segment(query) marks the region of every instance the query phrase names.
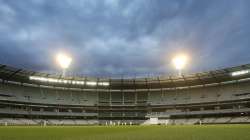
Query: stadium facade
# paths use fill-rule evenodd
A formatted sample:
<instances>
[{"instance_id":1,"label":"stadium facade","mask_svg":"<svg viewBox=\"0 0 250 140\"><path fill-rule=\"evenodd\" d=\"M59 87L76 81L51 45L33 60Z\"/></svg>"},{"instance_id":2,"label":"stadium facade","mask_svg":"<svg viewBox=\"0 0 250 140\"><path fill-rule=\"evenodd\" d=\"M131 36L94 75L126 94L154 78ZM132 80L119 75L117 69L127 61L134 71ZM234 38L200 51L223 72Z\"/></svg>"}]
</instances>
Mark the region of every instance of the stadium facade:
<instances>
[{"instance_id":1,"label":"stadium facade","mask_svg":"<svg viewBox=\"0 0 250 140\"><path fill-rule=\"evenodd\" d=\"M241 66L187 75L177 76L165 76L145 78L117 79L113 79L86 77L63 77L60 75L56 75L25 70L4 65L0 65L0 124L3 125L117 125L152 124L209 124L246 123L250 123L250 64L246 64Z\"/></svg>"}]
</instances>

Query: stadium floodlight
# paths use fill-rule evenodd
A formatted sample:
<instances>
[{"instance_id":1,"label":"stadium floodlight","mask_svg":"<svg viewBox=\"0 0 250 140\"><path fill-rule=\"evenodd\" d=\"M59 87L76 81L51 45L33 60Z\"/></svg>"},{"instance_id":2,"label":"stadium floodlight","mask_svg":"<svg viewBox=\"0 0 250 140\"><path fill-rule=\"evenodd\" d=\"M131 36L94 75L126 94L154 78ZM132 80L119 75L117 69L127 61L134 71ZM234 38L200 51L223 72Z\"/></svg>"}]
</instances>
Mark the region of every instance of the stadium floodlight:
<instances>
[{"instance_id":1,"label":"stadium floodlight","mask_svg":"<svg viewBox=\"0 0 250 140\"><path fill-rule=\"evenodd\" d=\"M172 61L173 61L173 63L176 69L178 70L179 76L181 76L182 72L182 71L186 65L188 60L188 57L186 55L182 54L175 56Z\"/></svg>"},{"instance_id":2,"label":"stadium floodlight","mask_svg":"<svg viewBox=\"0 0 250 140\"><path fill-rule=\"evenodd\" d=\"M66 70L66 68L67 70L70 65L72 61L72 58L67 55L63 53L59 53L56 58L58 63L63 70L63 76L65 76Z\"/></svg>"}]
</instances>

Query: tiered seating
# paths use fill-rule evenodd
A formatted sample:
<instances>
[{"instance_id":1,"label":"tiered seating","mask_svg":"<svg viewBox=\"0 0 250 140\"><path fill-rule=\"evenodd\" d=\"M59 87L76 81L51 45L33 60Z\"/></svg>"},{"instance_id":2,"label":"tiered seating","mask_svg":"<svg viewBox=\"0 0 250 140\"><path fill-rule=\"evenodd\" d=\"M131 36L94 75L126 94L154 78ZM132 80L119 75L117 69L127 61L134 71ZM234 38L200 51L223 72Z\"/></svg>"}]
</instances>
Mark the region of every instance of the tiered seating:
<instances>
[{"instance_id":1,"label":"tiered seating","mask_svg":"<svg viewBox=\"0 0 250 140\"><path fill-rule=\"evenodd\" d=\"M84 104L89 105L87 106L92 106L98 103L98 93L94 92L82 92L86 95L86 99L84 100Z\"/></svg>"},{"instance_id":2,"label":"tiered seating","mask_svg":"<svg viewBox=\"0 0 250 140\"><path fill-rule=\"evenodd\" d=\"M58 95L57 94L53 92L53 90L45 88L40 88L41 98L42 98L41 101L43 103L52 103L56 101L57 101Z\"/></svg>"},{"instance_id":3,"label":"tiered seating","mask_svg":"<svg viewBox=\"0 0 250 140\"><path fill-rule=\"evenodd\" d=\"M213 123L226 123L231 122L229 121L233 118L229 117L220 117L222 118L218 118L213 121Z\"/></svg>"},{"instance_id":4,"label":"tiered seating","mask_svg":"<svg viewBox=\"0 0 250 140\"><path fill-rule=\"evenodd\" d=\"M86 120L88 121L88 125L98 125L99 123L99 121L97 120Z\"/></svg>"},{"instance_id":5,"label":"tiered seating","mask_svg":"<svg viewBox=\"0 0 250 140\"><path fill-rule=\"evenodd\" d=\"M16 114L20 115L43 116L71 116L78 117L86 115L88 117L97 117L97 114L88 116L86 114L80 113L83 109L87 112L100 112L98 117L113 117L117 118L122 117L129 119L132 117L145 118L146 113L145 108L148 107L150 111L154 112L159 111L159 114L154 114L154 117L165 118L172 116L176 116L184 118L187 116L196 115L210 116L214 114L232 114L233 117L236 113L242 113L244 114L249 112L249 108L248 104L250 96L250 89L249 82L244 83L224 84L215 86L179 89L155 90L116 90L110 91L79 89L58 88L38 86L23 84L0 83L0 100L4 103L0 109L2 114L14 115ZM238 117L234 118L228 117L218 118L212 117L201 119L202 123L238 123L250 121L248 118ZM194 119L177 119L172 122L175 124L195 124L200 120ZM12 119L5 122L11 121L10 124L35 124L39 122L35 121ZM67 121L63 122L56 120L49 120L48 123L53 124L77 124L77 122ZM9 102L18 104L19 106L9 105ZM104 110L111 110L101 112L102 108ZM82 107L76 106L72 105L79 105ZM118 110L122 107L122 111ZM59 107L59 112L56 111ZM111 105L113 107L107 107ZM165 114L165 116L160 116Z\"/></svg>"},{"instance_id":6,"label":"tiered seating","mask_svg":"<svg viewBox=\"0 0 250 140\"><path fill-rule=\"evenodd\" d=\"M122 92L111 92L111 102L114 106L115 105L123 104L123 96Z\"/></svg>"},{"instance_id":7,"label":"tiered seating","mask_svg":"<svg viewBox=\"0 0 250 140\"><path fill-rule=\"evenodd\" d=\"M15 118L0 118L0 125L45 125L43 124L50 125L133 125L138 124L145 125L149 125L151 124L150 120L92 120L72 119L59 119L61 120L55 119L49 119L45 120L41 119L35 119ZM199 118L179 119L164 119L158 120L158 124L165 125L190 125L217 124L221 124L242 123L250 123L250 118L245 116L242 117L235 117L233 118L229 117L209 118Z\"/></svg>"},{"instance_id":8,"label":"tiered seating","mask_svg":"<svg viewBox=\"0 0 250 140\"><path fill-rule=\"evenodd\" d=\"M174 122L175 125L182 125L186 124L186 119L175 119Z\"/></svg>"},{"instance_id":9,"label":"tiered seating","mask_svg":"<svg viewBox=\"0 0 250 140\"><path fill-rule=\"evenodd\" d=\"M75 125L76 124L74 120L61 120L62 124L65 125Z\"/></svg>"},{"instance_id":10,"label":"tiered seating","mask_svg":"<svg viewBox=\"0 0 250 140\"><path fill-rule=\"evenodd\" d=\"M111 116L111 112L99 112L99 115L97 116L102 117L110 117Z\"/></svg>"},{"instance_id":11,"label":"tiered seating","mask_svg":"<svg viewBox=\"0 0 250 140\"><path fill-rule=\"evenodd\" d=\"M250 118L246 117L235 117L231 119L230 122L233 123L239 123L248 122L248 119Z\"/></svg>"},{"instance_id":12,"label":"tiered seating","mask_svg":"<svg viewBox=\"0 0 250 140\"><path fill-rule=\"evenodd\" d=\"M151 91L150 93L149 100L152 106L153 105L161 105L159 104L166 105L173 105L184 104L203 103L212 102L225 101L229 101L233 100L250 98L250 94L248 94L244 96L235 96L238 94L246 93L250 93L250 89L248 84L244 83L245 84L237 84L223 85L212 87L191 88L187 89L170 90L162 91L164 93L161 93L161 91Z\"/></svg>"},{"instance_id":13,"label":"tiered seating","mask_svg":"<svg viewBox=\"0 0 250 140\"><path fill-rule=\"evenodd\" d=\"M79 105L93 106L97 103L98 97L96 92L77 91L73 91L65 89L56 89L39 87L35 87L27 86L12 84L0 84L0 93L5 95L5 94L10 96L11 97L4 96L0 96L0 99L3 100L17 101L26 102L39 103L48 104Z\"/></svg>"},{"instance_id":14,"label":"tiered seating","mask_svg":"<svg viewBox=\"0 0 250 140\"><path fill-rule=\"evenodd\" d=\"M18 119L26 125L37 125L37 122L33 121L35 120L27 119Z\"/></svg>"},{"instance_id":15,"label":"tiered seating","mask_svg":"<svg viewBox=\"0 0 250 140\"><path fill-rule=\"evenodd\" d=\"M147 103L148 101L148 92L137 92L137 104L138 104L141 105L139 104L143 105Z\"/></svg>"},{"instance_id":16,"label":"tiered seating","mask_svg":"<svg viewBox=\"0 0 250 140\"><path fill-rule=\"evenodd\" d=\"M191 118L193 119L188 119L186 120L186 124L190 125L199 124L200 123L200 119L196 118Z\"/></svg>"},{"instance_id":17,"label":"tiered seating","mask_svg":"<svg viewBox=\"0 0 250 140\"><path fill-rule=\"evenodd\" d=\"M123 116L123 112L113 112L111 113L112 117L122 117Z\"/></svg>"},{"instance_id":18,"label":"tiered seating","mask_svg":"<svg viewBox=\"0 0 250 140\"><path fill-rule=\"evenodd\" d=\"M136 112L124 112L124 117L135 117L136 116Z\"/></svg>"},{"instance_id":19,"label":"tiered seating","mask_svg":"<svg viewBox=\"0 0 250 140\"><path fill-rule=\"evenodd\" d=\"M215 118L206 118L202 119L202 121L203 125L205 123L206 124L215 123L213 122L217 119Z\"/></svg>"},{"instance_id":20,"label":"tiered seating","mask_svg":"<svg viewBox=\"0 0 250 140\"><path fill-rule=\"evenodd\" d=\"M104 93L99 93L98 97L99 95L99 104L104 105L109 105L111 97L110 98L110 93L108 92L102 92Z\"/></svg>"},{"instance_id":21,"label":"tiered seating","mask_svg":"<svg viewBox=\"0 0 250 140\"><path fill-rule=\"evenodd\" d=\"M135 96L134 92L124 92L123 96L124 94L124 104L129 105L136 103L135 102Z\"/></svg>"},{"instance_id":22,"label":"tiered seating","mask_svg":"<svg viewBox=\"0 0 250 140\"><path fill-rule=\"evenodd\" d=\"M46 120L47 124L50 125L62 125L64 123L60 120L54 119L50 119Z\"/></svg>"},{"instance_id":23,"label":"tiered seating","mask_svg":"<svg viewBox=\"0 0 250 140\"><path fill-rule=\"evenodd\" d=\"M145 120L100 120L99 123L99 125L113 125L111 126L117 125L115 126L120 125L146 125L149 123Z\"/></svg>"},{"instance_id":24,"label":"tiered seating","mask_svg":"<svg viewBox=\"0 0 250 140\"><path fill-rule=\"evenodd\" d=\"M98 125L99 123L99 121L95 120L82 120L66 119L60 119L62 120L54 119L49 119L45 120L39 119L33 119L17 118L0 118L0 125L31 125L45 125L43 124L50 125Z\"/></svg>"},{"instance_id":25,"label":"tiered seating","mask_svg":"<svg viewBox=\"0 0 250 140\"><path fill-rule=\"evenodd\" d=\"M238 98L234 98L236 97L232 95L237 94L237 85L224 85L223 88L220 88L220 92L219 90L220 96L218 97L218 101L219 101L234 100Z\"/></svg>"},{"instance_id":26,"label":"tiered seating","mask_svg":"<svg viewBox=\"0 0 250 140\"><path fill-rule=\"evenodd\" d=\"M74 120L76 125L88 125L90 123L86 120Z\"/></svg>"},{"instance_id":27,"label":"tiered seating","mask_svg":"<svg viewBox=\"0 0 250 140\"><path fill-rule=\"evenodd\" d=\"M154 92L150 92L150 94L149 99L148 99L150 103L155 105L160 104L164 103L163 102L162 98L162 94L161 91L152 91Z\"/></svg>"},{"instance_id":28,"label":"tiered seating","mask_svg":"<svg viewBox=\"0 0 250 140\"><path fill-rule=\"evenodd\" d=\"M167 104L165 105L175 104L176 102L177 96L177 92L175 91L163 91L163 97L161 105L162 104ZM152 101L150 102L154 102L156 101ZM153 96L152 93L151 96Z\"/></svg>"},{"instance_id":29,"label":"tiered seating","mask_svg":"<svg viewBox=\"0 0 250 140\"><path fill-rule=\"evenodd\" d=\"M99 92L99 95L97 92L83 91L74 91L66 89L55 89L39 87L31 87L19 85L11 84L0 84L0 90L1 94L11 95L10 97L0 96L0 99L4 100L13 100L18 101L40 103L57 104L82 105L86 105L90 106L98 103L104 103L108 105L111 99L111 104L134 104L136 99L138 104L145 104L149 102L153 105L170 105L187 104L208 102L227 101L233 100L250 98L250 95L248 94L240 96L236 96L239 94L250 93L250 87L245 83L242 84L224 85L213 87L208 87L196 88L160 91L150 91L128 92L111 92L111 97L109 92Z\"/></svg>"}]
</instances>

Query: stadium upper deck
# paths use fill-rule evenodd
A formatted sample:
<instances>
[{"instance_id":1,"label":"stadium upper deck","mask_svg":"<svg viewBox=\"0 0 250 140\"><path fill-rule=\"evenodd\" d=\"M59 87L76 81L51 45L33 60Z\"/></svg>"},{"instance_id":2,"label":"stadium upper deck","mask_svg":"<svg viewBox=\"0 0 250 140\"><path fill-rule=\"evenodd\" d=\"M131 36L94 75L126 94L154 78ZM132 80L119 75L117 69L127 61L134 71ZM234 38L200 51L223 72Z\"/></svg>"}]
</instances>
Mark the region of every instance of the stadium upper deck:
<instances>
[{"instance_id":1,"label":"stadium upper deck","mask_svg":"<svg viewBox=\"0 0 250 140\"><path fill-rule=\"evenodd\" d=\"M31 71L16 68L4 65L0 65L0 78L4 81L12 81L24 83L43 85L63 87L71 88L92 89L98 89L121 90L132 90L155 89L163 89L189 87L203 86L208 85L217 84L225 82L235 81L240 80L247 80L250 76L250 64L243 65L234 67L211 71L198 73L179 76L167 76L149 77L141 78L121 79L86 77L64 77L61 75L50 74Z\"/></svg>"}]
</instances>

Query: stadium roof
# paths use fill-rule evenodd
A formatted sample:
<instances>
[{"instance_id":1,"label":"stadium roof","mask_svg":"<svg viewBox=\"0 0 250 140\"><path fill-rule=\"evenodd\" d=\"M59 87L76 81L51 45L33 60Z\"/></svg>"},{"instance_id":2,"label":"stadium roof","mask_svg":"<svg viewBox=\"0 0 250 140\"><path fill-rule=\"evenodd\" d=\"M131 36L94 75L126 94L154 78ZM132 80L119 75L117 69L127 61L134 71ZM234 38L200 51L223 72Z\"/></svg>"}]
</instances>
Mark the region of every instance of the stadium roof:
<instances>
[{"instance_id":1,"label":"stadium roof","mask_svg":"<svg viewBox=\"0 0 250 140\"><path fill-rule=\"evenodd\" d=\"M245 73L234 76L231 74L235 72L240 72L246 70L250 70L250 64L247 64L239 66L228 68L210 71L190 74L178 76L162 76L152 77L138 78L122 79L124 78L116 79L109 78L87 77L88 76L82 77L77 77L79 76L74 77L68 76L70 77L64 77L61 75L51 74L32 71L17 68L5 65L0 64L0 78L4 81L13 81L17 82L26 83L46 85L60 85L60 83L50 83L48 82L44 83L40 81L34 81L30 80L30 77L33 76L56 79L67 80L82 81L86 82L90 81L95 82L108 82L110 86L101 88L120 89L142 89L149 88L147 89L164 88L171 88L178 87L193 86L210 84L243 79L250 78L250 73ZM85 85L79 85L65 84L62 86L71 87L89 87L96 88L96 87Z\"/></svg>"}]
</instances>

